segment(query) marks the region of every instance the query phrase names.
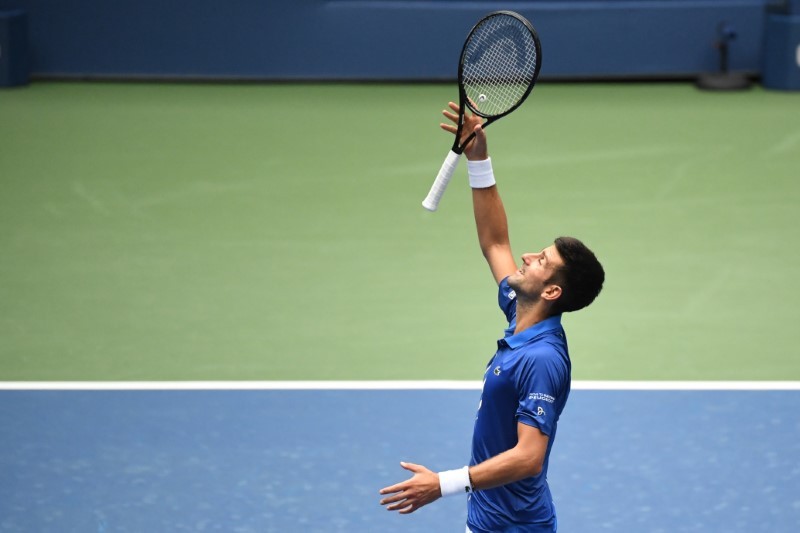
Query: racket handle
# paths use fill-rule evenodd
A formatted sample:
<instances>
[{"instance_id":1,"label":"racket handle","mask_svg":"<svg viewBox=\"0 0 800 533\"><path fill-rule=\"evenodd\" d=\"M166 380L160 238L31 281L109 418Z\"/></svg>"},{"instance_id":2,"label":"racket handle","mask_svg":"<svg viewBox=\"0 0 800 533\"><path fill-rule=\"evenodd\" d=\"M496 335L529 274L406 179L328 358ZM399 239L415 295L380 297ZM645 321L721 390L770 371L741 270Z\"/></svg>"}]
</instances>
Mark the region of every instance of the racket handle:
<instances>
[{"instance_id":1,"label":"racket handle","mask_svg":"<svg viewBox=\"0 0 800 533\"><path fill-rule=\"evenodd\" d=\"M461 155L451 150L448 154L426 198L422 203L423 207L430 211L436 211L440 201L458 165Z\"/></svg>"}]
</instances>

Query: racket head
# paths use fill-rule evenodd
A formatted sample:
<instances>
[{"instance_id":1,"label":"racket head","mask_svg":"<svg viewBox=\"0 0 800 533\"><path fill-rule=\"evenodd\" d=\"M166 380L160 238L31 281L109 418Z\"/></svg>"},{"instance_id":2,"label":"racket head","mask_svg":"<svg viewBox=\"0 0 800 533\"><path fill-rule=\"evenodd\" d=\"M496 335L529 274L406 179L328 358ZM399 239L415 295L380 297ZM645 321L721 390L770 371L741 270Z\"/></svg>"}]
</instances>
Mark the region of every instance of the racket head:
<instances>
[{"instance_id":1,"label":"racket head","mask_svg":"<svg viewBox=\"0 0 800 533\"><path fill-rule=\"evenodd\" d=\"M541 43L536 31L530 22L518 13L511 11L497 11L488 14L473 27L464 44L459 62L458 79L462 112L465 105L475 114L492 121L511 113L523 103L533 89L541 67Z\"/></svg>"}]
</instances>

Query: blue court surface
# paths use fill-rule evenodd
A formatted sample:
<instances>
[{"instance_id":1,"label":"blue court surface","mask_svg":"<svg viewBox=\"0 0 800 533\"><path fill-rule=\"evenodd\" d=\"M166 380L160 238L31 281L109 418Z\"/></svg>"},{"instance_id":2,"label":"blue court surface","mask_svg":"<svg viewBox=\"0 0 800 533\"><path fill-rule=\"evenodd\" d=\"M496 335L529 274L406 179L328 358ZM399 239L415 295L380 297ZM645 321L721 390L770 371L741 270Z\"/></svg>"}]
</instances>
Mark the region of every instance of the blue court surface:
<instances>
[{"instance_id":1,"label":"blue court surface","mask_svg":"<svg viewBox=\"0 0 800 533\"><path fill-rule=\"evenodd\" d=\"M420 463L437 470L459 467L468 461L471 425L480 394L479 390L0 390L0 531L47 532L164 532L187 531L262 532L464 532L465 498L455 497L440 500L407 517L388 512L379 505L378 489L408 477L398 464L402 460ZM800 532L800 390L646 391L574 390L560 424L549 475L558 510L561 532Z\"/></svg>"}]
</instances>

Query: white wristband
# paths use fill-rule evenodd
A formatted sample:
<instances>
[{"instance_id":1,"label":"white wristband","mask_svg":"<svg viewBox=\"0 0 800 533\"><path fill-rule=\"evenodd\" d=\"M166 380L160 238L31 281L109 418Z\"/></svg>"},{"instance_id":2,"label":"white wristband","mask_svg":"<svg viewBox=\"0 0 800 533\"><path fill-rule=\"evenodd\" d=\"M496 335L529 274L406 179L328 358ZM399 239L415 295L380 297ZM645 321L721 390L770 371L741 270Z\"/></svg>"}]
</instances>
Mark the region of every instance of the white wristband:
<instances>
[{"instance_id":1,"label":"white wristband","mask_svg":"<svg viewBox=\"0 0 800 533\"><path fill-rule=\"evenodd\" d=\"M493 186L496 182L494 176L491 162L491 158L479 161L468 161L467 163L470 186L473 188L487 188Z\"/></svg>"},{"instance_id":2,"label":"white wristband","mask_svg":"<svg viewBox=\"0 0 800 533\"><path fill-rule=\"evenodd\" d=\"M469 475L469 468L466 466L460 469L438 472L442 497L458 494L468 493L473 492Z\"/></svg>"}]
</instances>

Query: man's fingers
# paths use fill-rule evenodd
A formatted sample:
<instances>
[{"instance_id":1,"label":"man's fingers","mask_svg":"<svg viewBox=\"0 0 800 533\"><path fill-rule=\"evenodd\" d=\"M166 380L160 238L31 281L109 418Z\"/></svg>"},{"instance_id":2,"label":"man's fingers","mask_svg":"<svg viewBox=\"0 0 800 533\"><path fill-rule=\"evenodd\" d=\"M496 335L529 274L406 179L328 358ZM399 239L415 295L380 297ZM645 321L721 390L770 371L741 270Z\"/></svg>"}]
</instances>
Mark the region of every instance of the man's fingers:
<instances>
[{"instance_id":1,"label":"man's fingers","mask_svg":"<svg viewBox=\"0 0 800 533\"><path fill-rule=\"evenodd\" d=\"M391 486L386 487L380 490L378 493L382 495L391 494L395 495L382 500L380 504L396 501L403 498L402 494L408 487L410 479ZM400 462L401 467L415 473L426 469L420 465L406 462Z\"/></svg>"},{"instance_id":2,"label":"man's fingers","mask_svg":"<svg viewBox=\"0 0 800 533\"><path fill-rule=\"evenodd\" d=\"M458 115L444 110L443 112L442 110L442 115L449 119L451 121L457 124L458 122Z\"/></svg>"},{"instance_id":3,"label":"man's fingers","mask_svg":"<svg viewBox=\"0 0 800 533\"><path fill-rule=\"evenodd\" d=\"M407 509L411 508L414 506L405 499L392 505L386 507L387 511L400 511L401 514L405 514L404 511L408 513Z\"/></svg>"},{"instance_id":4,"label":"man's fingers","mask_svg":"<svg viewBox=\"0 0 800 533\"><path fill-rule=\"evenodd\" d=\"M405 469L412 472L416 473L421 471L426 469L420 465L412 463L402 462L401 461L401 466Z\"/></svg>"},{"instance_id":5,"label":"man's fingers","mask_svg":"<svg viewBox=\"0 0 800 533\"><path fill-rule=\"evenodd\" d=\"M381 505L387 505L387 504L400 502L406 499L407 496L401 492L400 492L392 496L390 496L381 500Z\"/></svg>"},{"instance_id":6,"label":"man's fingers","mask_svg":"<svg viewBox=\"0 0 800 533\"><path fill-rule=\"evenodd\" d=\"M379 493L380 495L391 494L401 492L404 488L404 482L380 489Z\"/></svg>"},{"instance_id":7,"label":"man's fingers","mask_svg":"<svg viewBox=\"0 0 800 533\"><path fill-rule=\"evenodd\" d=\"M413 510L413 504L410 500L407 492L399 492L398 494L385 498L380 501L380 505L387 505L386 509L389 511L395 511L399 510L401 513L405 514Z\"/></svg>"},{"instance_id":8,"label":"man's fingers","mask_svg":"<svg viewBox=\"0 0 800 533\"><path fill-rule=\"evenodd\" d=\"M416 502L416 501L406 497L407 496L400 496L397 500L396 502L391 502L391 504L386 507L386 511L397 511L401 514L408 514L414 511L420 507Z\"/></svg>"}]
</instances>

